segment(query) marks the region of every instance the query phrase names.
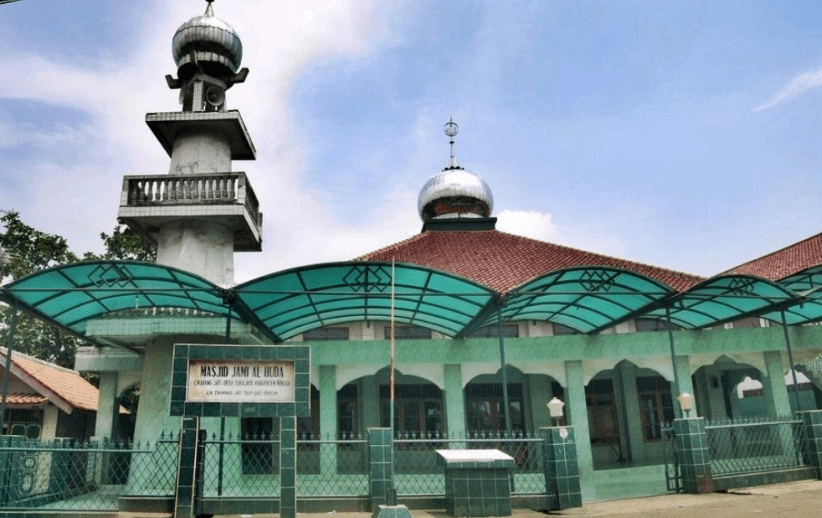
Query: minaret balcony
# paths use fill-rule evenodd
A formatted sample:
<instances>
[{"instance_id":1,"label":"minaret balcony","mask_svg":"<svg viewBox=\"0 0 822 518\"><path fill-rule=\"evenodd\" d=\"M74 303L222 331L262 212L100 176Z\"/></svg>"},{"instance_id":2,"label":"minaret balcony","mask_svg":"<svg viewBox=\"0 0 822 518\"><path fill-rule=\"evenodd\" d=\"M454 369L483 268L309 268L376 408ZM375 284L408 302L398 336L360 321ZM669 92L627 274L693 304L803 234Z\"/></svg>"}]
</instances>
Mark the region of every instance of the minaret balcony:
<instances>
[{"instance_id":1,"label":"minaret balcony","mask_svg":"<svg viewBox=\"0 0 822 518\"><path fill-rule=\"evenodd\" d=\"M124 177L118 214L118 219L143 236L151 245L156 247L160 228L167 223L183 220L206 220L226 225L234 230L234 251L261 251L262 216L257 198L244 172L196 174L130 175Z\"/></svg>"}]
</instances>

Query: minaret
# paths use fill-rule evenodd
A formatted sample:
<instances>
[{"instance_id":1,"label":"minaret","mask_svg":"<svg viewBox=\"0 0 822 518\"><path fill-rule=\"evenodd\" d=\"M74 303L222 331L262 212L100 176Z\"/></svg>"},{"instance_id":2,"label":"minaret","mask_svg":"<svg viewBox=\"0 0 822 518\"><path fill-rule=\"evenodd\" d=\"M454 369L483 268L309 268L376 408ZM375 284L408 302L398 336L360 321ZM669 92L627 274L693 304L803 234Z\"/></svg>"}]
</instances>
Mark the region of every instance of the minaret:
<instances>
[{"instance_id":1,"label":"minaret","mask_svg":"<svg viewBox=\"0 0 822 518\"><path fill-rule=\"evenodd\" d=\"M239 112L227 109L227 92L233 85L244 82L248 74L248 68L241 68L242 45L237 33L225 22L214 16L212 0L206 0L208 4L204 15L192 18L177 29L172 42L173 57L177 68L177 77L165 76L170 89L178 89L182 112L147 113L146 122L171 159L168 175L125 176L118 217L157 248L157 263L193 272L221 286L233 285L234 280L233 251L261 251L262 215L255 195L244 172L232 172L232 160L255 160L256 152Z\"/></svg>"}]
</instances>

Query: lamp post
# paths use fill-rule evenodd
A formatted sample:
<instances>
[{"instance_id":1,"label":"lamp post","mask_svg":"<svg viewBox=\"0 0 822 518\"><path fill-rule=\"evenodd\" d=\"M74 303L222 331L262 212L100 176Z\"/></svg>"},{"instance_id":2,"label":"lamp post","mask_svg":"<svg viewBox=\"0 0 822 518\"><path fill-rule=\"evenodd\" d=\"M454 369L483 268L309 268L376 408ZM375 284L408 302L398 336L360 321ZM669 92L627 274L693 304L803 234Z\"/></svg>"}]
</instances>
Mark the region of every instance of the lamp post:
<instances>
[{"instance_id":1,"label":"lamp post","mask_svg":"<svg viewBox=\"0 0 822 518\"><path fill-rule=\"evenodd\" d=\"M685 414L686 418L689 418L689 412L693 409L694 401L694 397L687 393L681 393L677 398L678 401L682 410Z\"/></svg>"},{"instance_id":2,"label":"lamp post","mask_svg":"<svg viewBox=\"0 0 822 518\"><path fill-rule=\"evenodd\" d=\"M564 402L555 397L553 397L547 404L548 409L551 417L553 426L558 426L559 422L563 415Z\"/></svg>"}]
</instances>

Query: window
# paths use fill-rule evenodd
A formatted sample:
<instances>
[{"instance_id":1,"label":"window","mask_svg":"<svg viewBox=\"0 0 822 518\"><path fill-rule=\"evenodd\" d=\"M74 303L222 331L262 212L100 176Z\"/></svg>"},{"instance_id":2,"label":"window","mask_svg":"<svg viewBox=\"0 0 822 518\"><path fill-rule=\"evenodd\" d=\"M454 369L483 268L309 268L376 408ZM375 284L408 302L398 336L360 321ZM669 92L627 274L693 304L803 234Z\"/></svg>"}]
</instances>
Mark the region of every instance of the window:
<instances>
[{"instance_id":1,"label":"window","mask_svg":"<svg viewBox=\"0 0 822 518\"><path fill-rule=\"evenodd\" d=\"M567 326L557 323L553 323L553 335L557 336L568 335L573 335L580 334L579 331Z\"/></svg>"},{"instance_id":2,"label":"window","mask_svg":"<svg viewBox=\"0 0 822 518\"><path fill-rule=\"evenodd\" d=\"M612 379L593 379L585 388L587 409L591 441L591 445L619 444L619 431L613 384Z\"/></svg>"},{"instance_id":3,"label":"window","mask_svg":"<svg viewBox=\"0 0 822 518\"><path fill-rule=\"evenodd\" d=\"M759 317L746 317L746 318L735 320L732 323L734 329L745 328L757 328L761 327L761 323Z\"/></svg>"},{"instance_id":4,"label":"window","mask_svg":"<svg viewBox=\"0 0 822 518\"><path fill-rule=\"evenodd\" d=\"M39 439L41 433L42 421L42 411L38 409L11 409L7 411L6 427L4 431L6 434L23 436L29 439Z\"/></svg>"},{"instance_id":5,"label":"window","mask_svg":"<svg viewBox=\"0 0 822 518\"><path fill-rule=\"evenodd\" d=\"M434 385L426 384L404 384L395 386L395 404L394 427L396 433L410 434L427 433L435 433L444 431L443 416L442 391ZM383 384L380 388L381 408L381 426L388 427L390 420L390 387Z\"/></svg>"},{"instance_id":6,"label":"window","mask_svg":"<svg viewBox=\"0 0 822 518\"><path fill-rule=\"evenodd\" d=\"M489 325L481 328L469 334L470 337L498 337L499 335L498 325ZM519 337L519 326L516 324L506 324L502 326L502 337Z\"/></svg>"},{"instance_id":7,"label":"window","mask_svg":"<svg viewBox=\"0 0 822 518\"><path fill-rule=\"evenodd\" d=\"M278 442L280 437L275 437L274 418L242 418L241 423L242 457L242 471L244 475L264 475L276 473L274 449L273 442Z\"/></svg>"},{"instance_id":8,"label":"window","mask_svg":"<svg viewBox=\"0 0 822 518\"><path fill-rule=\"evenodd\" d=\"M465 390L467 429L469 433L504 433L506 429L503 401L502 384L469 384ZM513 433L521 433L525 431L525 420L522 384L516 383L508 385L509 406L511 414L511 425Z\"/></svg>"},{"instance_id":9,"label":"window","mask_svg":"<svg viewBox=\"0 0 822 518\"><path fill-rule=\"evenodd\" d=\"M348 384L337 392L337 408L338 430L338 434L350 435L357 434L359 430L358 409L357 385L353 384Z\"/></svg>"},{"instance_id":10,"label":"window","mask_svg":"<svg viewBox=\"0 0 822 518\"><path fill-rule=\"evenodd\" d=\"M303 333L303 340L315 342L320 341L345 341L349 340L349 329L346 327L321 327L323 328L313 329Z\"/></svg>"},{"instance_id":11,"label":"window","mask_svg":"<svg viewBox=\"0 0 822 518\"><path fill-rule=\"evenodd\" d=\"M417 326L409 325L394 325L394 335L395 339L413 340L416 339L431 339L432 335L432 331L429 329ZM391 336L391 328L390 325L384 328L384 336L386 340L390 340Z\"/></svg>"},{"instance_id":12,"label":"window","mask_svg":"<svg viewBox=\"0 0 822 518\"><path fill-rule=\"evenodd\" d=\"M644 318L639 318L635 320L637 332L644 332L665 331L668 329L667 322L663 320ZM682 329L681 327L671 323L671 330L678 330Z\"/></svg>"},{"instance_id":13,"label":"window","mask_svg":"<svg viewBox=\"0 0 822 518\"><path fill-rule=\"evenodd\" d=\"M671 422L674 418L674 412L670 384L661 376L637 377L637 387L644 438L647 441L658 440L662 438L662 423Z\"/></svg>"}]
</instances>

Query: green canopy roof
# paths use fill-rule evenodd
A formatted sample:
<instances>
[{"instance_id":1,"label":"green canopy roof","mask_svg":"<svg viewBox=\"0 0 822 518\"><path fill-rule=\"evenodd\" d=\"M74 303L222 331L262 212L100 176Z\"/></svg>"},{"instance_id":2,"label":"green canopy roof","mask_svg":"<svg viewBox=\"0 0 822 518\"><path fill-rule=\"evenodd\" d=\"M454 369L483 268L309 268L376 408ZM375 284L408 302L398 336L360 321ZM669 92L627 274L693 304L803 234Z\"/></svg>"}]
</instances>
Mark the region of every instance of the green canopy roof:
<instances>
[{"instance_id":1,"label":"green canopy roof","mask_svg":"<svg viewBox=\"0 0 822 518\"><path fill-rule=\"evenodd\" d=\"M801 271L779 280L778 284L798 294L800 298L795 303L784 309L785 315L785 322L789 325L799 325L822 320L822 264ZM764 317L781 324L782 316L779 310L761 315Z\"/></svg>"},{"instance_id":2,"label":"green canopy roof","mask_svg":"<svg viewBox=\"0 0 822 518\"><path fill-rule=\"evenodd\" d=\"M315 265L276 273L239 285L232 291L280 341L314 328L358 320L388 321L391 317L392 263L370 262L346 262ZM490 303L495 294L491 289L454 275L415 265L395 264L394 269L394 307L395 321L432 329L450 336L456 335L472 321L478 313Z\"/></svg>"},{"instance_id":3,"label":"green canopy roof","mask_svg":"<svg viewBox=\"0 0 822 518\"><path fill-rule=\"evenodd\" d=\"M88 320L131 309L168 307L192 309L222 316L230 315L250 323L273 341L283 341L314 328L355 321L390 321L393 267L394 317L397 322L428 328L450 336L463 337L480 327L495 324L499 310L503 321L534 320L556 322L585 333L595 333L630 318L645 317L664 319L668 310L673 323L686 328L701 328L749 316L760 316L780 322L783 310L790 325L822 320L822 264L776 282L745 275L728 275L711 278L680 294L663 283L631 271L609 267L575 267L550 272L502 295L487 287L449 273L407 263L349 262L312 265L271 274L226 290L190 272L155 264L130 261L95 261L64 265L36 273L0 288L0 297L84 338Z\"/></svg>"},{"instance_id":4,"label":"green canopy roof","mask_svg":"<svg viewBox=\"0 0 822 518\"><path fill-rule=\"evenodd\" d=\"M666 313L665 306L669 307L671 322L683 328L703 328L750 316L757 316L774 307L788 304L796 299L796 294L778 284L763 278L744 275L726 275L711 278L667 300L666 304L646 313L647 317L663 319Z\"/></svg>"},{"instance_id":5,"label":"green canopy roof","mask_svg":"<svg viewBox=\"0 0 822 518\"><path fill-rule=\"evenodd\" d=\"M151 263L131 261L94 261L64 265L41 271L6 285L0 292L0 298L9 303L16 302L24 309L76 334L84 335L88 320L115 312L132 309L164 307L185 308L227 316L229 309L223 302L224 290L198 276L185 271Z\"/></svg>"},{"instance_id":6,"label":"green canopy roof","mask_svg":"<svg viewBox=\"0 0 822 518\"><path fill-rule=\"evenodd\" d=\"M674 293L670 287L651 278L623 269L604 267L577 267L558 270L542 276L508 292L502 312L502 320L535 320L556 322L584 333L592 333L611 326L637 313L645 307ZM490 315L484 325L490 324L496 317Z\"/></svg>"}]
</instances>

